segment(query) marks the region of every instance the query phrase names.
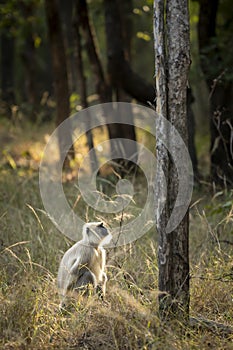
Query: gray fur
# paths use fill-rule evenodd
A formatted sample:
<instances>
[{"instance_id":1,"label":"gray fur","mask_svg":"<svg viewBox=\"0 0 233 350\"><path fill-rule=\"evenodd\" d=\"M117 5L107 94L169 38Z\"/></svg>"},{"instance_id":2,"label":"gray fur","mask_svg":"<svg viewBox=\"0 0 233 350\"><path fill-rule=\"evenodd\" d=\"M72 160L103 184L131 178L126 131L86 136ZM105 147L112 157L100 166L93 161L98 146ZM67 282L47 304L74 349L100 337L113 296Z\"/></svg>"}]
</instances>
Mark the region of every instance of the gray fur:
<instances>
[{"instance_id":1,"label":"gray fur","mask_svg":"<svg viewBox=\"0 0 233 350\"><path fill-rule=\"evenodd\" d=\"M69 291L75 291L84 290L87 292L90 285L96 290L100 290L102 295L105 295L107 277L105 273L106 253L102 245L109 243L112 237L111 235L101 222L91 222L83 225L83 239L73 245L70 249L65 252L60 264L58 274L58 286L61 298L61 306L64 306L67 295Z\"/></svg>"}]
</instances>

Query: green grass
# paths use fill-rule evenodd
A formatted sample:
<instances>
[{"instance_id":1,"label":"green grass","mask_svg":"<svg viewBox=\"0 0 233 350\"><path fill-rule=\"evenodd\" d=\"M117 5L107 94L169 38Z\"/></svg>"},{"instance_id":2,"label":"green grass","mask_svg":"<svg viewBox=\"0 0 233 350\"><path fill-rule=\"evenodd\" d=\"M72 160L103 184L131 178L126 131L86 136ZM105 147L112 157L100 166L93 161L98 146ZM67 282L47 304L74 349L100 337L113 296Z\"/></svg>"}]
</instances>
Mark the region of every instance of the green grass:
<instances>
[{"instance_id":1,"label":"green grass","mask_svg":"<svg viewBox=\"0 0 233 350\"><path fill-rule=\"evenodd\" d=\"M177 322L167 325L162 324L157 316L158 306L157 299L158 293L157 236L153 229L140 239L129 246L108 251L107 269L108 279L106 301L101 301L95 295L87 298L77 297L73 304L73 309L65 314L61 314L58 309L59 299L56 284L56 277L60 259L65 250L73 243L58 231L42 211L38 210L43 208L39 193L37 171L17 164L17 157L10 147L9 152L16 164L15 168L5 159L0 168L0 349L7 349L137 349L220 349L233 349L233 338L207 329L192 328L188 325L181 325ZM221 192L212 195L208 187L194 191L193 204L190 215L190 246L191 294L190 315L194 317L202 317L228 325L233 327L232 287L233 279L232 249L233 233L232 192ZM99 214L89 208L81 199L75 209L83 219L97 219ZM78 194L73 181L65 183L65 191L71 204L75 203ZM139 207L144 203L142 199L145 194L145 186L139 176L136 187L136 202ZM131 209L124 215L137 215L138 209ZM108 216L107 220L110 224L121 219Z\"/></svg>"}]
</instances>

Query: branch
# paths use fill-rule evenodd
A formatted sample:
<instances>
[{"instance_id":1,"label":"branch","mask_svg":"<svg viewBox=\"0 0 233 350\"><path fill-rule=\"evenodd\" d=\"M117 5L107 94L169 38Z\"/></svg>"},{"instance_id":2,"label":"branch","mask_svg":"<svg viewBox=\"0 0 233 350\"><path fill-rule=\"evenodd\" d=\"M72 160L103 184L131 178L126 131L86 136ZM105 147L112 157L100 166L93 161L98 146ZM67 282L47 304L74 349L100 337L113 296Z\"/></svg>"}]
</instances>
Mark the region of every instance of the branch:
<instances>
[{"instance_id":1,"label":"branch","mask_svg":"<svg viewBox=\"0 0 233 350\"><path fill-rule=\"evenodd\" d=\"M226 283L231 282L232 284L232 279L229 280L230 279L223 279L229 277L231 277L232 278L233 274L231 273L227 274L222 275L224 276L212 278L201 276L191 276L192 279L196 279L205 280L217 281Z\"/></svg>"},{"instance_id":2,"label":"branch","mask_svg":"<svg viewBox=\"0 0 233 350\"><path fill-rule=\"evenodd\" d=\"M196 318L194 317L190 317L190 326L195 327L206 329L206 328L214 333L220 333L225 336L233 334L233 328L224 324L216 322L200 317Z\"/></svg>"}]
</instances>

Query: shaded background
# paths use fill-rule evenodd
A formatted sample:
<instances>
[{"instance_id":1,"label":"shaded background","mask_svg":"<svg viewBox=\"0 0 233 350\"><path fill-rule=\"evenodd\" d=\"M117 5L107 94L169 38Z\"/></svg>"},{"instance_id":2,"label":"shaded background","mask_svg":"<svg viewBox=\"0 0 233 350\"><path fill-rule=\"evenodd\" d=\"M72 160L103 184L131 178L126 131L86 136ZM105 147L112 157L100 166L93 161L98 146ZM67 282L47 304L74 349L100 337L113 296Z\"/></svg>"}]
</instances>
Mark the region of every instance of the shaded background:
<instances>
[{"instance_id":1,"label":"shaded background","mask_svg":"<svg viewBox=\"0 0 233 350\"><path fill-rule=\"evenodd\" d=\"M53 123L57 125L71 114L89 105L111 101L134 101L145 104L156 103L153 78L154 70L153 35L153 1L91 0L50 1L28 0L1 1L0 12L1 44L1 86L0 117L2 121L7 118L12 123L22 128L29 122L40 129L43 124ZM190 73L190 85L187 90L188 98L189 148L197 181L207 180L223 186L232 186L233 172L233 154L232 150L233 128L233 89L232 80L233 44L232 40L233 16L231 0L199 0L189 1L190 15L192 62ZM108 138L123 137L135 140L136 136L133 127L119 126L108 126ZM89 148L93 147L93 136L91 132L87 136ZM2 138L7 145L8 139L2 129ZM74 152L70 152L71 157L75 158ZM60 145L62 149L62 139Z\"/></svg>"}]
</instances>

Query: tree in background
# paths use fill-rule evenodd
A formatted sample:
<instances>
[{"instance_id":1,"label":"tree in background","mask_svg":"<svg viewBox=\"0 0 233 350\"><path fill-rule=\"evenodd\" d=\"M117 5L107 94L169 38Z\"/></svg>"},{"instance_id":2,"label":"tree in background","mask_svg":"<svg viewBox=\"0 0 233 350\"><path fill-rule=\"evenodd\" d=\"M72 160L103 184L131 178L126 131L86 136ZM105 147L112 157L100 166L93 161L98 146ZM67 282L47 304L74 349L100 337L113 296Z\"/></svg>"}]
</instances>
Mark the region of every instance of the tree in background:
<instances>
[{"instance_id":1,"label":"tree in background","mask_svg":"<svg viewBox=\"0 0 233 350\"><path fill-rule=\"evenodd\" d=\"M69 92L76 92L79 86L78 85L76 68L75 59L75 44L74 33L72 25L72 21L74 9L74 0L68 0L70 1L62 0L58 0L59 7L59 11L61 19L64 40L64 44L66 53L67 63L67 69L69 88Z\"/></svg>"},{"instance_id":2,"label":"tree in background","mask_svg":"<svg viewBox=\"0 0 233 350\"><path fill-rule=\"evenodd\" d=\"M75 60L77 69L77 78L79 82L79 88L78 90L80 94L80 102L83 109L88 108L87 95L87 91L86 78L84 69L83 58L83 54L80 30L81 24L80 13L75 7L73 17L73 24L76 47L75 54ZM91 125L89 125L89 129L86 133L87 140L90 152L92 150L90 154L91 167L94 172L98 167L98 162L96 152L94 146L93 133L92 135ZM87 109L86 113L87 117L86 122L90 124L90 116Z\"/></svg>"},{"instance_id":3,"label":"tree in background","mask_svg":"<svg viewBox=\"0 0 233 350\"><path fill-rule=\"evenodd\" d=\"M131 47L131 42L132 24L128 18L132 12L132 1L125 2L120 0L104 1L105 11L105 20L107 52L107 71L112 98L114 100L124 102L131 102L132 98L132 93L129 93L122 82L121 74L123 74L121 64L123 59L130 67ZM132 171L135 167L135 164L137 160L137 150L136 143L131 143L130 147L124 144L124 139L128 139L136 141L136 136L135 129L133 125L133 118L131 106L125 105L123 111L118 105L118 110L117 112L122 124L115 124L110 127L109 132L110 138L121 138L120 144L117 146L119 155L123 150L122 159L116 160L122 167L121 175L124 175L124 169ZM125 113L127 113L127 119L131 121L131 125L124 124Z\"/></svg>"},{"instance_id":4,"label":"tree in background","mask_svg":"<svg viewBox=\"0 0 233 350\"><path fill-rule=\"evenodd\" d=\"M160 135L166 135L167 141L172 146L172 141L174 137L170 130L166 130L161 120L159 126L157 123L157 142L156 146L158 167L156 177L156 186L157 190L156 197L159 207L162 205L164 190L163 176L165 176L167 191L167 196L163 210L159 218L157 218L157 229L159 237L158 266L159 264L159 308L162 319L170 318L187 319L189 314L189 259L188 246L189 226L188 211L178 226L171 233L166 231L167 225L173 209L178 191L179 181L176 166L173 162L165 146L161 140ZM190 62L188 0L154 0L154 30L156 97L156 111L169 121L177 130L184 141L188 144L187 125L187 85Z\"/></svg>"},{"instance_id":5,"label":"tree in background","mask_svg":"<svg viewBox=\"0 0 233 350\"><path fill-rule=\"evenodd\" d=\"M4 102L5 106L4 110L7 115L11 115L11 109L10 107L14 104L15 100L14 87L14 52L15 42L14 37L6 30L1 33L1 72L2 70L1 79L1 87L2 95L1 97Z\"/></svg>"},{"instance_id":6,"label":"tree in background","mask_svg":"<svg viewBox=\"0 0 233 350\"><path fill-rule=\"evenodd\" d=\"M209 90L210 114L210 129L211 143L210 147L211 167L211 175L214 182L226 185L233 185L233 101L232 57L232 37L233 21L232 15L229 11L227 5L232 6L232 2L223 1L221 8L218 0L199 0L198 38L201 67Z\"/></svg>"},{"instance_id":7,"label":"tree in background","mask_svg":"<svg viewBox=\"0 0 233 350\"><path fill-rule=\"evenodd\" d=\"M105 78L103 66L98 53L94 39L94 37L89 18L88 9L87 5L86 0L76 1L76 11L79 15L80 24L85 42L85 46L87 51L89 60L92 68L93 74L95 78L96 91L98 94L100 102L103 103L112 101L113 95L112 89L114 86L111 77L108 75L109 80ZM110 139L115 139L127 137L129 139L135 140L135 131L133 126L126 127L120 124L107 124L108 131ZM122 154L122 158L127 157L127 158L132 156L136 153L135 149L131 150L131 154L129 155L123 144L124 154ZM121 36L121 28L118 26L114 35ZM111 16L119 16L119 13L117 14L111 11ZM112 148L112 154L115 155L115 150ZM110 30L109 29L106 24L106 31ZM126 137L126 129L129 131ZM123 165L127 167L126 163ZM120 146L119 149L123 149ZM119 173L121 171L118 169ZM121 163L121 160L118 161ZM123 50L123 46L121 49ZM108 38L107 41L108 44Z\"/></svg>"},{"instance_id":8,"label":"tree in background","mask_svg":"<svg viewBox=\"0 0 233 350\"><path fill-rule=\"evenodd\" d=\"M6 16L2 15L1 26L1 37L0 35L1 42L1 97L3 104L3 109L7 116L11 116L11 106L15 103L14 80L14 66L15 44L15 39L13 34L11 31L13 19L14 16ZM3 12L3 7L4 1L0 0L0 5Z\"/></svg>"},{"instance_id":9,"label":"tree in background","mask_svg":"<svg viewBox=\"0 0 233 350\"><path fill-rule=\"evenodd\" d=\"M58 125L68 118L70 114L69 92L68 85L68 78L67 73L66 58L60 19L59 14L57 0L45 0L45 6L48 28L49 37L51 50L52 62L54 78L54 85L56 101L56 124ZM59 141L59 147L61 155L66 154L70 148L68 145L73 145L72 137L68 123L67 128L65 132L63 127L63 133L58 135ZM70 154L73 158L74 152L70 149Z\"/></svg>"},{"instance_id":10,"label":"tree in background","mask_svg":"<svg viewBox=\"0 0 233 350\"><path fill-rule=\"evenodd\" d=\"M150 0L125 1L121 0L98 1L72 0L67 3L65 0L59 0L59 15L62 19L68 79L70 90L75 96L79 90L79 84L74 56L74 42L70 21L74 6L78 6L87 12L90 30L87 37L88 30L82 26L81 37L83 45L83 57L87 91L88 96L97 92L101 103L113 100L129 101L133 98L142 103L153 100L154 90L152 85L145 82L151 75L149 67L152 63L149 53L151 49L150 39L151 29L148 24L151 20ZM24 120L31 118L33 122L37 120L42 121L51 120L53 104L51 68L51 61L49 55L49 45L46 35L46 19L44 15L44 1L30 0L8 0L0 1L1 57L1 108L2 115L12 115L12 106L15 105L14 110L19 111ZM232 185L233 172L232 119L233 112L232 35L233 23L231 0L214 0L210 2L206 0L193 0L192 9L193 21L197 21L199 49L197 56L197 65L193 69L193 76L200 78L197 71L200 63L205 81L204 88L208 87L209 99L204 97L202 106L195 90L199 89L202 96L206 96L202 89L196 88L192 79L191 84L199 109L195 111L195 118L197 122L197 128L206 122L202 119L207 117L207 108L203 104L210 106L209 126L211 142L210 149L211 177L216 183ZM194 118L189 107L188 125L189 129L189 147L193 163L194 171L198 174L194 143ZM116 137L123 136L131 139L135 139L133 127L116 128L109 126L109 137ZM192 45L196 45L196 38L194 33ZM195 12L199 4L199 13ZM143 78L136 74L136 69ZM192 101L190 94L187 101ZM86 23L81 17L81 23ZM43 100L42 104L36 107Z\"/></svg>"},{"instance_id":11,"label":"tree in background","mask_svg":"<svg viewBox=\"0 0 233 350\"><path fill-rule=\"evenodd\" d=\"M119 86L123 88L130 96L134 98L138 101L147 105L148 105L148 102L153 102L154 98L154 89L152 85L147 83L147 82L132 70L130 63L127 61L126 56L124 50L124 42L122 36L122 27L120 19L119 1L115 0L104 0L105 11L106 31L107 42L108 68L108 73L112 82L113 86Z\"/></svg>"},{"instance_id":12,"label":"tree in background","mask_svg":"<svg viewBox=\"0 0 233 350\"><path fill-rule=\"evenodd\" d=\"M11 117L13 111L15 121L20 114L19 120L28 118L35 122L42 119L48 113L48 108L44 96L48 96L51 91L51 80L50 67L51 63L49 57L47 39L45 35L46 27L44 12L43 3L36 0L10 0L1 2L0 11L1 47L1 98ZM51 110L48 118L51 119Z\"/></svg>"},{"instance_id":13,"label":"tree in background","mask_svg":"<svg viewBox=\"0 0 233 350\"><path fill-rule=\"evenodd\" d=\"M19 1L18 4L24 24L22 27L22 31L24 39L24 43L23 48L21 55L25 73L25 92L27 103L31 109L30 114L30 118L33 122L36 118L35 110L39 102L38 90L36 82L36 75L37 63L36 48L35 46L33 22L35 22L36 17L35 12L37 6L37 2L33 0L27 2L25 1Z\"/></svg>"}]
</instances>

